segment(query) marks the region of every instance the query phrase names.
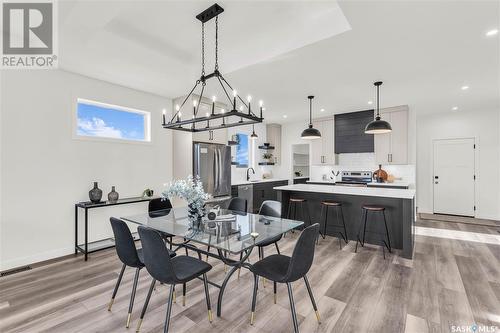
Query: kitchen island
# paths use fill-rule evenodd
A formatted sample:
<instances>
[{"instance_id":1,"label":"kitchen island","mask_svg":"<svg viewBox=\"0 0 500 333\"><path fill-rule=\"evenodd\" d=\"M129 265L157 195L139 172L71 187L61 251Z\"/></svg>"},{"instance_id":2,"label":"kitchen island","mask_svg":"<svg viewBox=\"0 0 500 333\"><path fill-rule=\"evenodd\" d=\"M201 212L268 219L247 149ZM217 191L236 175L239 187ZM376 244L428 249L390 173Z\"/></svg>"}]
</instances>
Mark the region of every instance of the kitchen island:
<instances>
[{"instance_id":1,"label":"kitchen island","mask_svg":"<svg viewBox=\"0 0 500 333\"><path fill-rule=\"evenodd\" d=\"M384 206L386 210L386 216L392 248L402 250L401 255L405 258L411 259L413 254L415 227L415 189L403 189L360 187L314 185L308 183L274 187L278 194L278 200L282 202L282 216L286 216L290 198L303 198L307 200L312 222L321 224L321 230L323 230L323 223L320 219L321 209L321 202L330 200L341 202L347 230L347 238L356 242L358 232L362 223L362 206L367 204ZM375 221L378 216L368 214L367 229L373 226L383 227L383 221ZM329 228L327 223L327 235L337 236L333 228ZM336 214L329 214L329 225L336 218ZM365 242L380 245L380 244L371 240L368 234Z\"/></svg>"}]
</instances>

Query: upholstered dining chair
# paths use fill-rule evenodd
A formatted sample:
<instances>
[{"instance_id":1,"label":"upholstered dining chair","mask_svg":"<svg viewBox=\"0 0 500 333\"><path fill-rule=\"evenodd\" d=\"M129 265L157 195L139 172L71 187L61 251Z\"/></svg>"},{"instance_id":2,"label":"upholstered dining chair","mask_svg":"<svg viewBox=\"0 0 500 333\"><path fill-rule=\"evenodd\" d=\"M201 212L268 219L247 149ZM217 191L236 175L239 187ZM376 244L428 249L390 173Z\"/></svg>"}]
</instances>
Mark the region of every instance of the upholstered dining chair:
<instances>
[{"instance_id":1,"label":"upholstered dining chair","mask_svg":"<svg viewBox=\"0 0 500 333\"><path fill-rule=\"evenodd\" d=\"M153 279L148 292L141 316L141 320L138 325L137 331L139 331L141 323L147 308L156 280L164 284L170 285L170 292L167 305L167 312L164 327L164 332L168 332L173 299L174 288L176 284L181 284L184 286L188 282L201 276L203 277L206 301L208 310L208 319L212 323L212 316L208 284L206 273L212 269L211 265L199 259L188 256L177 256L172 259L161 237L160 233L152 229L139 225L138 230L141 240L145 267Z\"/></svg>"},{"instance_id":2,"label":"upholstered dining chair","mask_svg":"<svg viewBox=\"0 0 500 333\"><path fill-rule=\"evenodd\" d=\"M231 210L241 212L246 212L247 210L247 200L242 198L236 197L235 197L230 200L227 210Z\"/></svg>"},{"instance_id":3,"label":"upholstered dining chair","mask_svg":"<svg viewBox=\"0 0 500 333\"><path fill-rule=\"evenodd\" d=\"M108 311L111 311L112 306L122 279L126 267L132 267L136 269L129 306L126 327L129 328L136 290L140 271L144 266L144 258L142 249L136 249L134 240L130 231L130 230L125 222L117 218L111 217L110 220L114 236L117 254L123 265L114 288L112 296L108 306ZM175 252L168 251L168 255L172 257L176 256Z\"/></svg>"},{"instance_id":4,"label":"upholstered dining chair","mask_svg":"<svg viewBox=\"0 0 500 333\"><path fill-rule=\"evenodd\" d=\"M258 278L262 277L274 282L274 286L275 304L276 302L277 283L284 283L287 285L294 328L294 333L299 331L293 296L291 283L303 278L317 318L320 323L320 315L313 296L312 290L306 275L310 268L314 258L315 246L316 240L319 234L319 224L316 223L304 229L297 241L291 257L284 255L277 254L266 257L252 265L250 269L254 276L254 284L251 315L250 322L253 326L256 303L256 299L258 286Z\"/></svg>"}]
</instances>

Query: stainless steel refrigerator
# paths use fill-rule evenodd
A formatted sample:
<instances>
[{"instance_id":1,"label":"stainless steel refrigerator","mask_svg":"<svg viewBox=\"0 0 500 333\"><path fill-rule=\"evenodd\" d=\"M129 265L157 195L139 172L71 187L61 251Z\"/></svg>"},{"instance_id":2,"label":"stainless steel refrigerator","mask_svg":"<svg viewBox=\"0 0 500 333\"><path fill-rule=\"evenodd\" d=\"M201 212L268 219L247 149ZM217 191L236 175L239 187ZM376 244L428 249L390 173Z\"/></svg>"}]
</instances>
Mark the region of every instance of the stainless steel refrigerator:
<instances>
[{"instance_id":1,"label":"stainless steel refrigerator","mask_svg":"<svg viewBox=\"0 0 500 333\"><path fill-rule=\"evenodd\" d=\"M198 143L193 143L193 176L200 176L205 191L214 197L229 196L231 195L231 152L230 147L220 144Z\"/></svg>"}]
</instances>

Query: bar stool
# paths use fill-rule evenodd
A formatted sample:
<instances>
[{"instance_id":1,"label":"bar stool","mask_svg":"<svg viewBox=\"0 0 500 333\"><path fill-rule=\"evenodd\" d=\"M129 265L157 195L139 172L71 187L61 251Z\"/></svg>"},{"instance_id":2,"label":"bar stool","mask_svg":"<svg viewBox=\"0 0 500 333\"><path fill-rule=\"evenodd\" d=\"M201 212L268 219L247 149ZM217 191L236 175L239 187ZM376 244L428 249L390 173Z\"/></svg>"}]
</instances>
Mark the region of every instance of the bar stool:
<instances>
[{"instance_id":1,"label":"bar stool","mask_svg":"<svg viewBox=\"0 0 500 333\"><path fill-rule=\"evenodd\" d=\"M361 243L361 246L364 247L366 232L367 234L366 226L367 222L368 212L372 212L374 214L381 214L383 218L385 229L385 235L386 239L382 238L381 240L384 259L385 259L385 251L384 247L387 247L388 251L392 253L390 240L386 218L385 213L385 207L381 206L373 205L362 205L362 215L361 219L362 223L360 227L359 231L357 235L357 240L355 250L355 254L357 251L358 242ZM381 235L384 236L384 233L371 231L368 231L368 233ZM360 239L361 227L363 230L363 240Z\"/></svg>"},{"instance_id":2,"label":"bar stool","mask_svg":"<svg viewBox=\"0 0 500 333\"><path fill-rule=\"evenodd\" d=\"M328 201L321 201L321 213L320 222L323 221L323 231L324 232L320 233L324 240L326 236L327 227L328 223L328 215L329 209L333 209L336 214L336 221L342 223L332 224L328 225L334 228L341 229L334 232L342 237L346 244L348 244L347 232L342 207L342 203L338 202ZM341 238L337 237L339 240L339 246L342 250L341 242Z\"/></svg>"},{"instance_id":3,"label":"bar stool","mask_svg":"<svg viewBox=\"0 0 500 333\"><path fill-rule=\"evenodd\" d=\"M304 204L305 206L305 211L306 209L308 223L303 227L306 227L312 225L309 209L308 204L306 199L302 198L290 198L287 213L287 219L290 219L297 220L297 206L301 205L300 206L300 211L301 211L300 215L305 224L306 222L305 220L306 218L304 211Z\"/></svg>"}]
</instances>

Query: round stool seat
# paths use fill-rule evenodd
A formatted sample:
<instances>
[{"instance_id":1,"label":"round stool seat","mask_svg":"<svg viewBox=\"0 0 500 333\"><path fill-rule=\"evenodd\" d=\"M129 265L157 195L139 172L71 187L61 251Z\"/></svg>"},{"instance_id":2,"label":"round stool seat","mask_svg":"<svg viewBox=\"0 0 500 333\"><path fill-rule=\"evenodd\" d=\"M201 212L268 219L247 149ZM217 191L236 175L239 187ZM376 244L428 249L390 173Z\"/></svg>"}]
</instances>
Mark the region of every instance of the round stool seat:
<instances>
[{"instance_id":1,"label":"round stool seat","mask_svg":"<svg viewBox=\"0 0 500 333\"><path fill-rule=\"evenodd\" d=\"M331 206L340 206L343 204L339 202L326 201L322 201L321 203L322 205Z\"/></svg>"},{"instance_id":2,"label":"round stool seat","mask_svg":"<svg viewBox=\"0 0 500 333\"><path fill-rule=\"evenodd\" d=\"M302 198L290 198L289 201L292 202L305 202L306 200Z\"/></svg>"},{"instance_id":3,"label":"round stool seat","mask_svg":"<svg viewBox=\"0 0 500 333\"><path fill-rule=\"evenodd\" d=\"M386 208L382 206L370 205L363 205L363 207L362 208L366 210L373 211L384 211L385 209Z\"/></svg>"}]
</instances>

